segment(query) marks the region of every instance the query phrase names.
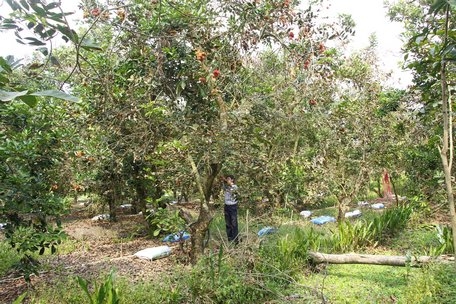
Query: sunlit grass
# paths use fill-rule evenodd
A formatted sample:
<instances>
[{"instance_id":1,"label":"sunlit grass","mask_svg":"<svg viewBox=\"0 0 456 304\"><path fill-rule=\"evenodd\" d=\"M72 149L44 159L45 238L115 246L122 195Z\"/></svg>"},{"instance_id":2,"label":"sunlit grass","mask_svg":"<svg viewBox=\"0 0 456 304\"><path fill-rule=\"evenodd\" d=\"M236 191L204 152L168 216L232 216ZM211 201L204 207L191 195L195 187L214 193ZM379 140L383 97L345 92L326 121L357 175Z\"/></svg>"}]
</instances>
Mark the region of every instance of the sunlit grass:
<instances>
[{"instance_id":1,"label":"sunlit grass","mask_svg":"<svg viewBox=\"0 0 456 304\"><path fill-rule=\"evenodd\" d=\"M307 242L312 245L312 238L326 238L338 232L336 222L318 226L292 212L282 210L268 217L256 217L245 212L239 214L239 223L241 235L247 239L237 247L225 247L219 245L226 244L226 236L223 212L219 212L211 223L211 239L206 252L212 252L212 258L207 258L192 275L190 268L174 273L160 273L158 279L130 281L126 278L116 277L115 284L123 303L186 303L185 299L197 299L203 303L214 303L221 299L229 299L228 295L236 294L239 303L250 302L254 298L261 304L260 297L274 299L273 303L322 303L322 294L329 303L456 303L452 290L456 274L441 268L427 267L420 269L416 268L373 265L335 265L319 266L320 272L310 272L307 262ZM398 235L387 237L381 247L362 247L359 251L373 254L402 255L409 251L414 252L422 250L435 240L432 231L401 231ZM60 277L51 285L41 286L27 298L31 303L82 303L87 299L73 277ZM63 254L81 250L84 246L84 240L65 239L56 254ZM274 234L259 238L256 233L262 228L270 225L279 229ZM231 262L230 255L224 258L220 267L217 252L219 247L237 254ZM382 213L371 210L365 210L361 219L369 222ZM324 215L336 208L320 210ZM297 296L292 300L288 300L290 296ZM352 218L351 222L360 221Z\"/></svg>"},{"instance_id":2,"label":"sunlit grass","mask_svg":"<svg viewBox=\"0 0 456 304\"><path fill-rule=\"evenodd\" d=\"M359 303L387 303L396 302L392 299L400 299L403 295L407 287L407 276L410 271L417 271L414 269L408 269L404 267L381 266L375 265L329 265L319 273L308 276L303 276L299 282L303 285L318 291L323 294L330 303L348 303L352 304Z\"/></svg>"}]
</instances>

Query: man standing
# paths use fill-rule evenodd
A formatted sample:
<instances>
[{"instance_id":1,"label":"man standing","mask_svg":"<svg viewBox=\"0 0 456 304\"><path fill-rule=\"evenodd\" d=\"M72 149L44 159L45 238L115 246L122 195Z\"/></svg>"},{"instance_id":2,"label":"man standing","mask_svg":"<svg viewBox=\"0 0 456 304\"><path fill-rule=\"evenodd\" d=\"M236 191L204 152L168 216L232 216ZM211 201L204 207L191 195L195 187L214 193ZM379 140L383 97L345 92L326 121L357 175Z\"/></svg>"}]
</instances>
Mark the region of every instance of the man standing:
<instances>
[{"instance_id":1,"label":"man standing","mask_svg":"<svg viewBox=\"0 0 456 304\"><path fill-rule=\"evenodd\" d=\"M225 183L224 186L225 195L224 193L224 212L228 241L233 242L237 245L239 243L238 234L237 205L238 202L237 197L238 186L235 183L235 179L233 175L229 175L224 178Z\"/></svg>"}]
</instances>

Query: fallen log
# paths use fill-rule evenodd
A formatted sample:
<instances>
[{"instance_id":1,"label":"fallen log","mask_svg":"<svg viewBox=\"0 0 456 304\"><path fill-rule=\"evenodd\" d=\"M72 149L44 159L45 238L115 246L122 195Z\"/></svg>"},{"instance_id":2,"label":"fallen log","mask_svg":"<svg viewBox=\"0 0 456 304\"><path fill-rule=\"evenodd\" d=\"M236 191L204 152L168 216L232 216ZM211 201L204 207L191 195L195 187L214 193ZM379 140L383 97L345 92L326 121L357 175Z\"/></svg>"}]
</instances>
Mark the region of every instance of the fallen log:
<instances>
[{"instance_id":1,"label":"fallen log","mask_svg":"<svg viewBox=\"0 0 456 304\"><path fill-rule=\"evenodd\" d=\"M454 263L455 259L452 255L443 255L435 257L433 256L393 256L381 255L359 254L352 253L348 254L328 254L317 252L309 252L309 256L314 264L320 264L324 263L335 264L363 264L378 265L401 266L421 267L423 265L431 262L448 263Z\"/></svg>"}]
</instances>

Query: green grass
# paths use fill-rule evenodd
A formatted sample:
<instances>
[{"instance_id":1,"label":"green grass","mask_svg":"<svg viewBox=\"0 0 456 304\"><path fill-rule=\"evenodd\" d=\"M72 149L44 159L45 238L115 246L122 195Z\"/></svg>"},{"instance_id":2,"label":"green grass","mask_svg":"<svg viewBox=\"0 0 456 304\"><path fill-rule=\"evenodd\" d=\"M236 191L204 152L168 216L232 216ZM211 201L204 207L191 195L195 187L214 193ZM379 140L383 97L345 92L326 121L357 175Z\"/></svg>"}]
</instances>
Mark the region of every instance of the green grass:
<instances>
[{"instance_id":1,"label":"green grass","mask_svg":"<svg viewBox=\"0 0 456 304\"><path fill-rule=\"evenodd\" d=\"M330 265L325 267L318 273L310 272L306 266L307 250L312 246L319 246L315 239L327 238L337 232L337 224L332 223L320 226L313 225L306 219L284 209L266 216L247 218L245 212L239 215L240 232L254 241L242 243L238 248L228 247L222 251L214 250L210 256L210 248L217 248L226 243L225 225L222 211L217 213L211 224L211 239L207 256L191 269L176 265L175 271L171 274L161 273L161 277L148 281L131 282L121 277L115 277L114 286L118 289L122 303L188 303L196 301L202 303L261 303L268 300L272 303L322 303L321 293L329 303L456 303L456 268L449 269L431 265L420 269L414 268L371 265ZM392 234L381 247L360 248L359 252L393 255L402 255L407 252L416 253L435 243L435 231L426 229L399 230L397 235ZM87 299L73 277L63 277L49 286L40 286L28 297L29 303L82 303ZM261 243L256 235L258 230L266 226L275 226L279 230L274 234L263 237ZM67 253L78 249L81 244L66 239L58 253ZM361 218L369 222L382 213L366 210ZM317 211L326 214L335 208ZM299 295L292 300L287 300L290 295ZM7 260L15 256L7 253ZM6 251L0 249L0 255Z\"/></svg>"},{"instance_id":2,"label":"green grass","mask_svg":"<svg viewBox=\"0 0 456 304\"><path fill-rule=\"evenodd\" d=\"M83 290L79 286L74 276L70 276L63 279L59 281L52 282L52 286L38 286L30 295L29 299L29 303L40 304L52 304L63 303L67 304L74 303L86 303L87 300Z\"/></svg>"},{"instance_id":3,"label":"green grass","mask_svg":"<svg viewBox=\"0 0 456 304\"><path fill-rule=\"evenodd\" d=\"M427 255L431 246L436 248L440 244L437 237L437 229L421 229L409 229L405 230L394 239L391 242L390 247L404 254L408 252L414 254L423 255Z\"/></svg>"},{"instance_id":4,"label":"green grass","mask_svg":"<svg viewBox=\"0 0 456 304\"><path fill-rule=\"evenodd\" d=\"M366 303L392 303L411 304L419 303L448 304L455 303L456 297L456 269L435 265L422 268L415 268L369 265L330 265L318 273L303 274L293 284L292 280L289 285L281 288L275 286L269 290L274 290L276 299L271 303L290 303L287 297L291 295L299 295L291 303L322 303L321 293L328 302L334 304L345 303L349 304ZM210 279L205 272L195 269L194 274L176 271L175 275L164 275L156 280L133 283L121 277L115 277L114 286L118 290L122 303L186 303L196 301L203 303L213 303L207 295L211 293L217 294L228 301L233 292L245 290L239 287L245 285L242 276L233 275L234 268L228 267L226 273L217 280L222 280L224 284L214 289L209 288ZM29 303L49 304L58 303L83 303L87 300L83 292L78 286L73 276L54 283L52 288L46 287L37 288L29 297ZM272 286L271 281L266 280L260 285L266 289ZM227 288L228 294L223 295L221 288ZM240 299L234 301L231 297L231 303L243 303ZM235 282L240 285L235 288ZM241 300L243 294L238 294ZM238 280L232 282L230 278ZM260 297L257 302L261 303Z\"/></svg>"},{"instance_id":5,"label":"green grass","mask_svg":"<svg viewBox=\"0 0 456 304\"><path fill-rule=\"evenodd\" d=\"M372 265L330 265L319 273L301 277L300 283L315 290L322 292L330 303L348 303L352 304L359 303L393 303L392 299L404 299L407 288L407 277L410 272L415 272L420 270L401 267L384 266ZM406 303L400 301L397 303Z\"/></svg>"},{"instance_id":6,"label":"green grass","mask_svg":"<svg viewBox=\"0 0 456 304\"><path fill-rule=\"evenodd\" d=\"M20 257L17 253L13 248L11 248L10 244L5 241L0 241L0 277L4 276L12 267L18 263L19 263Z\"/></svg>"}]
</instances>

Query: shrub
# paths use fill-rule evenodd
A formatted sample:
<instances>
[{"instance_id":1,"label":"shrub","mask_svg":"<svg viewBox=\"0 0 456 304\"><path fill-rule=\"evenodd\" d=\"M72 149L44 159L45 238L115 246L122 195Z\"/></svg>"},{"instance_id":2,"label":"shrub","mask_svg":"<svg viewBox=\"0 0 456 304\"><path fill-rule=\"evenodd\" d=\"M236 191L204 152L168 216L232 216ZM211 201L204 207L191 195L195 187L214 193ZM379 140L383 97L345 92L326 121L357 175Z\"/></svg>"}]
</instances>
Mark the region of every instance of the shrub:
<instances>
[{"instance_id":1,"label":"shrub","mask_svg":"<svg viewBox=\"0 0 456 304\"><path fill-rule=\"evenodd\" d=\"M15 249L19 255L20 259L19 263L17 265L18 270L23 274L26 281L29 281L31 274L38 274L38 270L40 264L36 258L34 253L38 251L39 255L43 255L48 248L53 255L56 251L58 246L65 237L66 239L66 234L59 228L54 228L48 225L43 228L39 229L35 227L29 226L18 226L13 229L7 227L6 235L8 236L11 247Z\"/></svg>"},{"instance_id":2,"label":"shrub","mask_svg":"<svg viewBox=\"0 0 456 304\"><path fill-rule=\"evenodd\" d=\"M397 233L405 228L413 210L411 207L405 205L390 209L388 209L382 213L382 215L374 219L373 224L373 234L376 240L380 242L383 241L386 236L391 237Z\"/></svg>"},{"instance_id":3,"label":"shrub","mask_svg":"<svg viewBox=\"0 0 456 304\"><path fill-rule=\"evenodd\" d=\"M175 233L184 229L185 227L185 222L179 215L177 210L171 210L162 208L158 208L156 212L153 212L145 216L149 226L149 234L155 237L167 233Z\"/></svg>"}]
</instances>

